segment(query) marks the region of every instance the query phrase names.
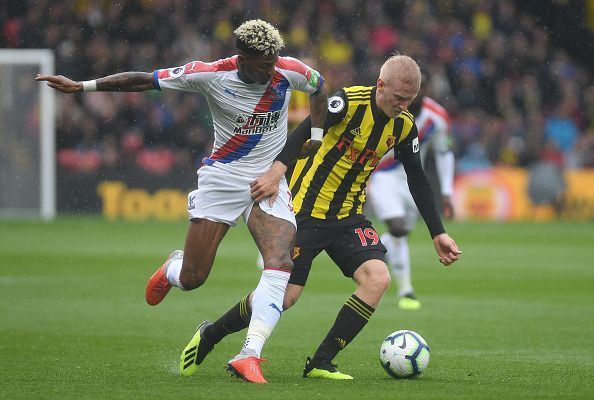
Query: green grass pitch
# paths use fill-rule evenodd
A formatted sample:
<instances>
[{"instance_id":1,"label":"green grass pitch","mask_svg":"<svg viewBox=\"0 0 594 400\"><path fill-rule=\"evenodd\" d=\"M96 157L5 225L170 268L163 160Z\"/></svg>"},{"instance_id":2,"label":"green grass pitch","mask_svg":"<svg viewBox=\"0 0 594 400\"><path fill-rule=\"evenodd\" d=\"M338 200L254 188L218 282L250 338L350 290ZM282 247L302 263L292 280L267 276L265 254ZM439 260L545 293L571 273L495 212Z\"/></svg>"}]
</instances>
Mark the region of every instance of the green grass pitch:
<instances>
[{"instance_id":1,"label":"green grass pitch","mask_svg":"<svg viewBox=\"0 0 594 400\"><path fill-rule=\"evenodd\" d=\"M97 218L61 218L54 222L0 221L0 398L5 399L361 399L594 399L594 225L590 223L505 224L452 223L447 227L464 252L461 262L447 269L438 263L425 227L419 225L411 238L415 286L424 308L414 313L396 309L394 284L364 331L336 358L341 370L354 376L355 381L341 382L302 379L301 374L306 355L311 355L333 321L338 310L353 290L353 283L343 277L326 256L319 257L300 302L284 314L264 350L263 371L270 385L251 385L230 377L223 367L240 349L245 333L226 338L205 361L198 376L187 378L177 375L179 354L201 320L217 318L258 283L259 272L255 266L255 248L243 224L231 230L221 246L211 277L204 287L186 294L174 289L161 305L150 308L143 299L146 281L171 250L183 244L186 222L107 222ZM423 335L431 349L431 363L420 379L391 380L378 363L379 344L387 334L398 329L412 329Z\"/></svg>"}]
</instances>

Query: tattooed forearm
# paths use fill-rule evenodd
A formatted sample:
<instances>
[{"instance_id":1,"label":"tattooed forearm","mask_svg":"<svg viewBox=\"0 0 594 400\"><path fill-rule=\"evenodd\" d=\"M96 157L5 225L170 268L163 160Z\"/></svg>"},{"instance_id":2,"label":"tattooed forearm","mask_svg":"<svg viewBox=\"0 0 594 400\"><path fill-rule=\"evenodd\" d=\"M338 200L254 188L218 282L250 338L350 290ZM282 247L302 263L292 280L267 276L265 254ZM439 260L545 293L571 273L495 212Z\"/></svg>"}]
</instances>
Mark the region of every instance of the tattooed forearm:
<instances>
[{"instance_id":1,"label":"tattooed forearm","mask_svg":"<svg viewBox=\"0 0 594 400\"><path fill-rule=\"evenodd\" d=\"M316 127L322 128L324 127L327 114L328 103L327 96L328 96L326 84L323 83L315 95L310 95L310 104L311 126Z\"/></svg>"},{"instance_id":2,"label":"tattooed forearm","mask_svg":"<svg viewBox=\"0 0 594 400\"><path fill-rule=\"evenodd\" d=\"M97 79L96 82L98 91L121 91L130 92L143 91L155 89L152 74L144 72L123 72Z\"/></svg>"}]
</instances>

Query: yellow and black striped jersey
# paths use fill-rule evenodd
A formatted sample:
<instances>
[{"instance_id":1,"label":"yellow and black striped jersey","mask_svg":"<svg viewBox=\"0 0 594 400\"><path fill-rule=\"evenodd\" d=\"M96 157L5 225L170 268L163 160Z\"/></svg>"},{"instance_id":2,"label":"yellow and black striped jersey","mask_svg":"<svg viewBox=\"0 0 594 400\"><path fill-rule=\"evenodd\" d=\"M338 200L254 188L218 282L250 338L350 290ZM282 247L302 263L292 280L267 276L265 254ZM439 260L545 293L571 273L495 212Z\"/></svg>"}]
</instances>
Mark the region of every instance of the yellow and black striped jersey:
<instances>
[{"instance_id":1,"label":"yellow and black striped jersey","mask_svg":"<svg viewBox=\"0 0 594 400\"><path fill-rule=\"evenodd\" d=\"M363 213L363 205L365 201L365 189L368 179L380 160L394 146L397 155L403 152L415 153L419 150L417 129L412 114L404 110L396 119L389 118L376 106L375 99L376 87L354 86L345 88L329 99L329 110L321 147L315 155L298 161L290 177L290 185L293 195L294 212L299 216L306 216L326 220L341 220L347 217Z\"/></svg>"}]
</instances>

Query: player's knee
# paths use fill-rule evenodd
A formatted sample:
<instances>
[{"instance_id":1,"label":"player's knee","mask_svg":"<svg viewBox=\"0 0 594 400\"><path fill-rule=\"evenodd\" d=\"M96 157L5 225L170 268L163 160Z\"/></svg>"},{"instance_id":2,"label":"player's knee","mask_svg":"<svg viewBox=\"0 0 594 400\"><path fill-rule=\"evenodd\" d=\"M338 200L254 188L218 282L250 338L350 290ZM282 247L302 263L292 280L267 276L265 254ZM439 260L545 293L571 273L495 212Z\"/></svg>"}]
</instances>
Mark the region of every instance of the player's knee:
<instances>
[{"instance_id":1,"label":"player's knee","mask_svg":"<svg viewBox=\"0 0 594 400\"><path fill-rule=\"evenodd\" d=\"M179 277L181 284L185 290L192 290L197 288L201 286L205 283L207 279L207 275L202 274L198 273L184 273L183 270Z\"/></svg>"},{"instance_id":2,"label":"player's knee","mask_svg":"<svg viewBox=\"0 0 594 400\"><path fill-rule=\"evenodd\" d=\"M373 260L365 263L362 268L358 269L356 273L355 279L359 287L366 293L372 295L379 300L388 289L391 282L391 277L386 265L386 264L377 260Z\"/></svg>"},{"instance_id":3,"label":"player's knee","mask_svg":"<svg viewBox=\"0 0 594 400\"><path fill-rule=\"evenodd\" d=\"M408 235L410 233L410 229L408 228L404 219L402 218L395 218L387 221L387 226L390 234L398 238Z\"/></svg>"},{"instance_id":4,"label":"player's knee","mask_svg":"<svg viewBox=\"0 0 594 400\"><path fill-rule=\"evenodd\" d=\"M366 289L374 293L380 297L387 291L390 286L391 280L390 274L386 268L375 268L370 270L368 275L364 282Z\"/></svg>"},{"instance_id":5,"label":"player's knee","mask_svg":"<svg viewBox=\"0 0 594 400\"><path fill-rule=\"evenodd\" d=\"M264 260L264 269L274 269L289 270L289 271L293 269L293 262L288 254L278 257L272 257L268 259Z\"/></svg>"},{"instance_id":6,"label":"player's knee","mask_svg":"<svg viewBox=\"0 0 594 400\"><path fill-rule=\"evenodd\" d=\"M390 274L387 269L385 269L377 272L376 276L374 278L375 282L374 287L378 288L377 289L378 294L382 295L387 291L390 286L391 282L391 278Z\"/></svg>"}]
</instances>

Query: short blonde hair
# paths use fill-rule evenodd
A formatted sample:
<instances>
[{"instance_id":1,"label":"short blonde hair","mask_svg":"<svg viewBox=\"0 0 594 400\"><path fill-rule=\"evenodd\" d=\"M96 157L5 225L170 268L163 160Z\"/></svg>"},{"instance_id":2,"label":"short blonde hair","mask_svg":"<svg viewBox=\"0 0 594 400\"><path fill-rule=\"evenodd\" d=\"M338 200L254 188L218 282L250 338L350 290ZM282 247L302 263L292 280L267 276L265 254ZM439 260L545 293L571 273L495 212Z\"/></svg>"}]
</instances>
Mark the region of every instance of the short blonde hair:
<instances>
[{"instance_id":1,"label":"short blonde hair","mask_svg":"<svg viewBox=\"0 0 594 400\"><path fill-rule=\"evenodd\" d=\"M416 85L420 88L421 80L421 73L420 68L414 59L408 56L397 53L387 59L381 67L379 78L385 82L389 82L395 78L405 83Z\"/></svg>"},{"instance_id":2,"label":"short blonde hair","mask_svg":"<svg viewBox=\"0 0 594 400\"><path fill-rule=\"evenodd\" d=\"M260 19L245 21L234 32L236 36L238 49L248 52L262 54L266 56L270 56L279 52L284 45L284 41L278 30L274 26L267 22Z\"/></svg>"}]
</instances>

